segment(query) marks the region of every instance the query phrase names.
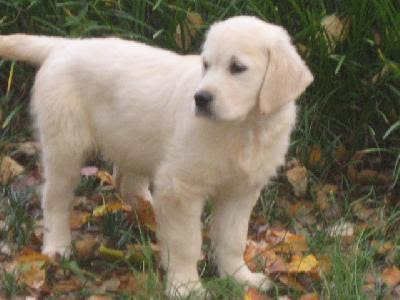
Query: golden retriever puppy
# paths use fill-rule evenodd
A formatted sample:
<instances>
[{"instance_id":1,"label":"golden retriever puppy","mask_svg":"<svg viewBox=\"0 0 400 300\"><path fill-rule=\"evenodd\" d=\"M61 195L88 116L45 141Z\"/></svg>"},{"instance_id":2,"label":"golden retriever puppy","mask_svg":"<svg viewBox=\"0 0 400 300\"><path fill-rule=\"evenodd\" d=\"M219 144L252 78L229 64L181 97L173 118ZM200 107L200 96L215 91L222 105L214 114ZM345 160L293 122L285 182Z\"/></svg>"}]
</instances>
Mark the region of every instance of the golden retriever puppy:
<instances>
[{"instance_id":1,"label":"golden retriever puppy","mask_svg":"<svg viewBox=\"0 0 400 300\"><path fill-rule=\"evenodd\" d=\"M49 255L69 253L71 240L69 217L74 188L79 180L81 166L89 153L97 150L119 167L122 195L132 200L136 196L151 199L156 213L158 239L161 249L162 264L167 272L167 294L186 296L194 289L201 290L196 264L200 256L201 242L201 212L206 197L211 196L214 202L211 229L212 245L219 271L222 276L231 275L241 283L267 289L271 284L263 274L251 272L243 261L249 217L262 189L284 161L296 115L295 100L313 80L312 75L294 48L286 31L280 27L249 16L237 16L215 24L208 31L201 55L181 55L135 42L112 38L72 39L17 34L0 37L0 56L9 59L24 60L40 66L33 89L32 107L43 149L42 155L45 179L42 204L44 212L45 234L43 252ZM155 182L153 196L149 191L149 181Z\"/></svg>"}]
</instances>

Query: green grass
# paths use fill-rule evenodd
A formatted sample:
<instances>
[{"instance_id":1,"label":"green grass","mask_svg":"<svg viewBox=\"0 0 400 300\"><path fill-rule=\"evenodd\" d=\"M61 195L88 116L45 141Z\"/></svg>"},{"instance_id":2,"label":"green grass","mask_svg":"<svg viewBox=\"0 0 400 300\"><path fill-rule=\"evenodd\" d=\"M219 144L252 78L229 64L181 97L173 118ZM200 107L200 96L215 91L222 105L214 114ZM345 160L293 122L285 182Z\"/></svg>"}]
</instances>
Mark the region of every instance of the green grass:
<instances>
[{"instance_id":1,"label":"green grass","mask_svg":"<svg viewBox=\"0 0 400 300\"><path fill-rule=\"evenodd\" d=\"M209 24L233 15L250 14L286 27L296 45L303 45L303 56L315 76L315 82L300 99L298 124L293 135L290 157L295 157L306 166L310 174L310 184L305 199L313 204L313 212L319 224L324 224L323 228L308 228L310 251L331 257L333 264L332 272L315 286L316 292L330 299L364 299L362 287L365 274L372 271L379 272L388 262L371 247L372 240L393 242L397 246L400 242L400 206L397 200L400 195L400 3L394 0L310 1L246 0L188 1L146 0L123 1L119 0L58 1L22 0L0 0L0 34L20 32L76 37L113 35L141 41L183 53L198 52ZM32 139L28 103L35 70L24 64L0 60L0 155L14 155L12 144ZM357 232L350 246L346 246L340 241L327 236L327 227L332 225L332 220L319 211L316 203L314 187L327 183L336 184L339 194L330 200L340 208L340 217L350 222L358 221L351 206L358 200L380 212L379 222L374 229ZM38 216L29 214L35 194L17 192L13 184L1 185L0 212L4 217L4 225L0 232L1 240L7 241L12 249L20 249L29 244ZM162 283L158 281L159 273L150 250L143 264L132 264L126 261L110 262L96 259L85 261L72 257L67 267L74 261L80 270L124 270L138 275L145 272L149 274L148 280L137 292L135 299L162 298ZM99 227L99 233L110 246L122 249L133 243L145 244L155 237L130 222L122 213L107 215L97 223L86 225L85 230ZM291 203L305 200L295 198L283 176L265 190L256 211L264 216L269 223L280 223L294 230L299 230L299 221L279 204L283 196ZM388 175L391 181L385 185L360 185L349 178L348 167L354 154L362 149L366 152L358 169L371 168ZM244 292L232 281L215 279L215 267L206 260L200 267L213 298L229 299ZM347 37L330 52L320 22L323 17L332 14L351 20ZM176 26L187 27L187 11L199 13L204 21L187 49L182 49L175 43ZM100 194L107 195L93 178L83 178L76 193L89 197ZM22 292L13 275L8 274L0 285L0 289L8 297ZM301 294L278 284L271 296L286 294L296 299ZM316 146L320 147L322 158L320 163L314 165L310 159L310 150ZM346 149L348 158L344 163L338 162L336 152L340 145ZM81 299L91 294L89 289L73 294ZM400 264L400 249L391 258L393 264ZM116 292L112 295L119 299L130 299L131 295ZM383 298L386 291L384 286L377 288L376 296ZM23 163L32 163L30 158L22 158Z\"/></svg>"}]
</instances>

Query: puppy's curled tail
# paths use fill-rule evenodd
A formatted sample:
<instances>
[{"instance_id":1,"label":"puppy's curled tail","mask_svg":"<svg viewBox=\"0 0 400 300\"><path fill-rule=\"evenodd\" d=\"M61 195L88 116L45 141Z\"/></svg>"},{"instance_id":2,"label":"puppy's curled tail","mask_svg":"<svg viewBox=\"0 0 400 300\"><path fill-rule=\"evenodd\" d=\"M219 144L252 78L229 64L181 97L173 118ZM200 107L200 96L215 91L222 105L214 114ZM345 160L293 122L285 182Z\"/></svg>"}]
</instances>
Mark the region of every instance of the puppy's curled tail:
<instances>
[{"instance_id":1,"label":"puppy's curled tail","mask_svg":"<svg viewBox=\"0 0 400 300\"><path fill-rule=\"evenodd\" d=\"M57 37L51 37L30 35L20 34L14 34L10 35L0 35L0 57L7 59L14 60L19 60L28 62L35 65L41 65L45 61L52 51L65 45L66 41L65 39Z\"/></svg>"}]
</instances>

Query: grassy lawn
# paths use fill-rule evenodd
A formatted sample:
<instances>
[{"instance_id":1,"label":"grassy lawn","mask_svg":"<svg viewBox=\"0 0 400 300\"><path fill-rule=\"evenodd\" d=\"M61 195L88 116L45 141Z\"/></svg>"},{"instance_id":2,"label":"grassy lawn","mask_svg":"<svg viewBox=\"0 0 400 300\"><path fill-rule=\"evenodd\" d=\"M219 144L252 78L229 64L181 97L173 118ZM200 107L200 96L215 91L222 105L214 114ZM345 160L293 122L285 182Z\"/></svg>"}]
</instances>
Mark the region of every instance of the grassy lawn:
<instances>
[{"instance_id":1,"label":"grassy lawn","mask_svg":"<svg viewBox=\"0 0 400 300\"><path fill-rule=\"evenodd\" d=\"M293 135L287 164L263 193L254 211L249 229L249 244L244 257L251 268L263 271L274 280L274 288L266 294L244 288L231 279L218 279L209 253L208 230L210 203L206 206L204 217L204 258L199 264L199 271L213 299L301 299L400 299L400 6L400 2L395 0L310 1L236 0L176 0L96 0L80 1L0 0L0 34L19 32L76 37L113 35L141 41L183 53L198 52L206 30L211 23L233 15L250 14L281 25L287 29L315 77L314 83L300 99L298 123ZM25 64L0 60L0 300L31 295L38 298L105 299L163 299L163 273L158 267L158 251L154 233L155 224L150 208L143 202L138 212L120 202L118 194L107 176L112 170L111 164L94 157L83 170L81 182L76 191L75 216L71 222L74 239L74 254L68 259L60 257L53 261L39 255L43 232L40 199L41 172L39 147L35 142L28 106L35 69Z\"/></svg>"}]
</instances>

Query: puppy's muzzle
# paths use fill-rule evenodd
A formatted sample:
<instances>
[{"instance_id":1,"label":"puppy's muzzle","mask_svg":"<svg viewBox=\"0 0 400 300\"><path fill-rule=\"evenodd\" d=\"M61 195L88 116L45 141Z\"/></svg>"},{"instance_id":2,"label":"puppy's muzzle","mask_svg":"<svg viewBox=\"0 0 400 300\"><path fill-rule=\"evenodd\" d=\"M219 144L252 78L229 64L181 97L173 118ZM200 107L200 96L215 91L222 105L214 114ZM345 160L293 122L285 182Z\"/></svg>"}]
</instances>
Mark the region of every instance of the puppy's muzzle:
<instances>
[{"instance_id":1,"label":"puppy's muzzle","mask_svg":"<svg viewBox=\"0 0 400 300\"><path fill-rule=\"evenodd\" d=\"M211 104L213 100L213 96L210 92L203 90L202 91L198 91L194 96L196 107L196 114L204 115L208 116L211 115Z\"/></svg>"}]
</instances>

